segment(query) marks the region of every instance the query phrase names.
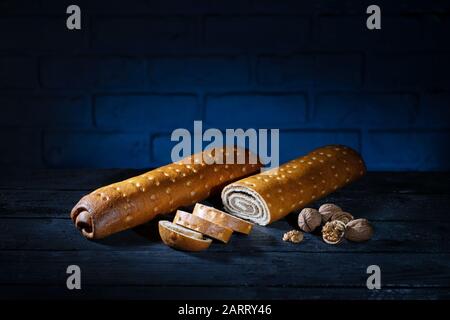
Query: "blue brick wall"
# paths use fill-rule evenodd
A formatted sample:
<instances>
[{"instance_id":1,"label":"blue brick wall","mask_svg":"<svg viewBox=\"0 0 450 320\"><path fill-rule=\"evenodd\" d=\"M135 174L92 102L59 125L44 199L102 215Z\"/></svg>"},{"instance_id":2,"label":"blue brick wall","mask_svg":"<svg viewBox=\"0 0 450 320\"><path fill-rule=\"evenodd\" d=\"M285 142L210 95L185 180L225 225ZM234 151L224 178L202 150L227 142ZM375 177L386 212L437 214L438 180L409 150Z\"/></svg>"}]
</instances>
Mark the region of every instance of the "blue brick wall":
<instances>
[{"instance_id":1,"label":"blue brick wall","mask_svg":"<svg viewBox=\"0 0 450 320\"><path fill-rule=\"evenodd\" d=\"M150 167L169 162L171 148L170 133L179 126L192 129L194 120L203 120L205 128L280 128L281 161L286 161L321 145L341 142L361 151L371 170L450 170L450 2L437 0L357 1L321 0L317 1L295 0L167 0L163 1L145 0L0 0L0 166L5 167ZM82 31L68 31L65 27L66 7L76 3L82 8ZM382 9L382 30L370 31L365 28L366 7L377 3Z\"/></svg>"}]
</instances>

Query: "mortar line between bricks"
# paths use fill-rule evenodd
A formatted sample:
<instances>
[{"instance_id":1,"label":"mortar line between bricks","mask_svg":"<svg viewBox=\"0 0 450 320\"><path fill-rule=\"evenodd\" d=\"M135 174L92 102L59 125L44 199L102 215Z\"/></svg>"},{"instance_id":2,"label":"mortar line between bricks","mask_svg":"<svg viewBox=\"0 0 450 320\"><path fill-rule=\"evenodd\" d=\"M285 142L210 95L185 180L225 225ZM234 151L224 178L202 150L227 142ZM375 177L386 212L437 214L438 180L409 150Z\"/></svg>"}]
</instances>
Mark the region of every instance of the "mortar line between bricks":
<instances>
[{"instance_id":1,"label":"mortar line between bricks","mask_svg":"<svg viewBox=\"0 0 450 320\"><path fill-rule=\"evenodd\" d=\"M364 88L366 87L367 81L367 62L368 60L366 51L361 51L363 52L359 52L359 53L361 57L361 70L360 79L361 87Z\"/></svg>"},{"instance_id":2,"label":"mortar line between bricks","mask_svg":"<svg viewBox=\"0 0 450 320\"><path fill-rule=\"evenodd\" d=\"M85 35L87 38L87 47L88 51L92 51L94 49L93 42L93 19L92 15L89 15L88 18L88 29Z\"/></svg>"},{"instance_id":3,"label":"mortar line between bricks","mask_svg":"<svg viewBox=\"0 0 450 320\"><path fill-rule=\"evenodd\" d=\"M206 19L206 15L202 15L200 16L199 31L199 44L201 47L205 46L206 42L205 32L205 28L206 22L205 24Z\"/></svg>"},{"instance_id":4,"label":"mortar line between bricks","mask_svg":"<svg viewBox=\"0 0 450 320\"><path fill-rule=\"evenodd\" d=\"M362 156L364 153L363 147L364 145L363 141L364 135L363 137L364 129L360 129L357 131L359 131L358 136L359 134L359 152Z\"/></svg>"},{"instance_id":5,"label":"mortar line between bricks","mask_svg":"<svg viewBox=\"0 0 450 320\"><path fill-rule=\"evenodd\" d=\"M108 92L104 91L92 92L91 95L96 98L106 96L122 97L125 96L129 97L136 96L170 96L168 97L177 96L186 96L197 97L199 93L202 93L204 91L201 89L197 89L196 91L192 90L193 91L152 91L154 90L148 91L138 91L116 92Z\"/></svg>"},{"instance_id":6,"label":"mortar line between bricks","mask_svg":"<svg viewBox=\"0 0 450 320\"><path fill-rule=\"evenodd\" d=\"M419 127L420 127L420 125L418 117L422 108L423 92L423 90L419 90L418 92L415 92L416 97L416 101L414 107L414 112L415 112L412 116L411 127L413 127L415 129Z\"/></svg>"},{"instance_id":7,"label":"mortar line between bricks","mask_svg":"<svg viewBox=\"0 0 450 320\"><path fill-rule=\"evenodd\" d=\"M198 92L198 99L200 115L199 114L201 121L202 119L203 123L206 123L206 119L207 93L203 90L199 89Z\"/></svg>"},{"instance_id":8,"label":"mortar line between bricks","mask_svg":"<svg viewBox=\"0 0 450 320\"><path fill-rule=\"evenodd\" d=\"M0 13L0 18L13 19L24 19L36 18L44 20L49 18L53 19L57 19L66 18L67 16L65 10L61 10L61 12L59 13L44 13L46 12L40 13L22 13L12 14L4 13Z\"/></svg>"},{"instance_id":9,"label":"mortar line between bricks","mask_svg":"<svg viewBox=\"0 0 450 320\"><path fill-rule=\"evenodd\" d=\"M257 67L258 54L254 53L249 53L251 54L247 54L247 61L248 73L247 77L248 81L248 86L251 88L257 88L258 86L257 71L258 65Z\"/></svg>"},{"instance_id":10,"label":"mortar line between bricks","mask_svg":"<svg viewBox=\"0 0 450 320\"><path fill-rule=\"evenodd\" d=\"M94 94L90 94L92 95L89 95L89 99L91 106L91 114L92 120L91 118L93 128L96 129L98 129L98 124L96 120L96 98Z\"/></svg>"},{"instance_id":11,"label":"mortar line between bricks","mask_svg":"<svg viewBox=\"0 0 450 320\"><path fill-rule=\"evenodd\" d=\"M412 133L417 134L415 133L428 134L432 133L441 134L450 134L450 132L448 128L435 128L427 129L429 128L410 127L407 127L403 128L367 128L368 133L392 133L396 134L407 133Z\"/></svg>"},{"instance_id":12,"label":"mortar line between bricks","mask_svg":"<svg viewBox=\"0 0 450 320\"><path fill-rule=\"evenodd\" d=\"M41 90L45 87L43 86L42 71L42 61L43 57L38 55L36 58L37 68L37 81L38 89Z\"/></svg>"},{"instance_id":13,"label":"mortar line between bricks","mask_svg":"<svg viewBox=\"0 0 450 320\"><path fill-rule=\"evenodd\" d=\"M138 18L138 19L147 18L192 18L192 19L200 15L204 16L208 16L208 14L194 13L196 12L188 13L178 13L180 12L170 14L161 12L153 13L134 13L130 14L124 13L101 13L97 12L90 14L90 17L97 19L129 19ZM235 16L234 14L230 14L230 16ZM293 14L294 17L299 15ZM224 16L223 14L219 14L220 16Z\"/></svg>"},{"instance_id":14,"label":"mortar line between bricks","mask_svg":"<svg viewBox=\"0 0 450 320\"><path fill-rule=\"evenodd\" d=\"M201 48L203 44L202 34L203 16L204 15L198 14L194 14L194 20L193 27L195 30L193 40L194 44L194 48Z\"/></svg>"},{"instance_id":15,"label":"mortar line between bricks","mask_svg":"<svg viewBox=\"0 0 450 320\"><path fill-rule=\"evenodd\" d=\"M40 160L43 165L47 166L46 160L45 157L45 136L44 129L40 129L39 131L40 137Z\"/></svg>"},{"instance_id":16,"label":"mortar line between bricks","mask_svg":"<svg viewBox=\"0 0 450 320\"><path fill-rule=\"evenodd\" d=\"M306 113L305 115L306 123L314 123L315 110L316 106L316 99L317 89L314 87L312 87L308 89L306 99Z\"/></svg>"}]
</instances>

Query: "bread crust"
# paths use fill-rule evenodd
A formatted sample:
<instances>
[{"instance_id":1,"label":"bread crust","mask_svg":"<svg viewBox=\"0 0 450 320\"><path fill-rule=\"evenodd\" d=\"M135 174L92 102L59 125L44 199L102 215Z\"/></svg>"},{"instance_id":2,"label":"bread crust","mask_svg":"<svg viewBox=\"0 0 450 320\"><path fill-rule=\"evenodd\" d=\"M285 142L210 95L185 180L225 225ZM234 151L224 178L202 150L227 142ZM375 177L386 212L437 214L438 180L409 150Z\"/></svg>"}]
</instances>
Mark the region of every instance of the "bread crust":
<instances>
[{"instance_id":1,"label":"bread crust","mask_svg":"<svg viewBox=\"0 0 450 320\"><path fill-rule=\"evenodd\" d=\"M229 240L233 232L230 228L225 227L209 221L184 211L178 210L174 219L173 222L184 227L201 233L217 240L227 243Z\"/></svg>"},{"instance_id":2,"label":"bread crust","mask_svg":"<svg viewBox=\"0 0 450 320\"><path fill-rule=\"evenodd\" d=\"M175 225L169 221L163 220L158 223L160 237L165 244L173 248L186 251L202 251L207 249L211 245L212 241L211 239L204 239L200 233L187 229L181 226Z\"/></svg>"},{"instance_id":3,"label":"bread crust","mask_svg":"<svg viewBox=\"0 0 450 320\"><path fill-rule=\"evenodd\" d=\"M204 219L225 227L232 229L233 231L245 234L249 234L251 232L253 225L252 223L239 218L212 207L197 203L194 208L193 215L200 217Z\"/></svg>"},{"instance_id":4,"label":"bread crust","mask_svg":"<svg viewBox=\"0 0 450 320\"><path fill-rule=\"evenodd\" d=\"M262 167L260 163L250 163L250 153L246 150L237 148L208 149L202 153L188 157L179 162L170 164L129 179L100 188L85 196L75 205L71 212L71 219L86 238L91 239L103 238L114 233L131 228L149 221L158 215L170 213L181 207L192 205L221 190L226 184L257 172ZM239 155L245 155L245 163L226 164L212 163L214 159L225 159L227 154L234 155L236 159Z\"/></svg>"},{"instance_id":5,"label":"bread crust","mask_svg":"<svg viewBox=\"0 0 450 320\"><path fill-rule=\"evenodd\" d=\"M340 145L329 145L314 150L308 154L288 162L277 168L242 179L227 186L222 191L222 201L226 210L232 214L262 225L266 225L284 217L291 212L300 210L315 201L349 184L363 176L367 170L363 160L357 152L348 147Z\"/></svg>"}]
</instances>

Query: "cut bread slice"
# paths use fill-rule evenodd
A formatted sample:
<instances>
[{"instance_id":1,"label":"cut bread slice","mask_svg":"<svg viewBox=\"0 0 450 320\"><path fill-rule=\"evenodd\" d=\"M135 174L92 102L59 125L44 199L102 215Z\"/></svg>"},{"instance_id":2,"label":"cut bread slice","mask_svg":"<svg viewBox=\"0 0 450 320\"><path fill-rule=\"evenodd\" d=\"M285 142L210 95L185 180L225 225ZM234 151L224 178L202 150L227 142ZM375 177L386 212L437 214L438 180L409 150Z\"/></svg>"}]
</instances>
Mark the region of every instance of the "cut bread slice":
<instances>
[{"instance_id":1,"label":"cut bread slice","mask_svg":"<svg viewBox=\"0 0 450 320\"><path fill-rule=\"evenodd\" d=\"M217 224L196 216L184 211L178 210L174 219L173 222L184 227L191 229L218 240L227 243L231 236L233 231L229 228L221 226Z\"/></svg>"},{"instance_id":2,"label":"cut bread slice","mask_svg":"<svg viewBox=\"0 0 450 320\"><path fill-rule=\"evenodd\" d=\"M251 232L253 224L249 222L232 215L226 213L218 209L198 203L194 206L193 215L197 216L204 219L217 224L231 229L234 231L246 234L248 234Z\"/></svg>"},{"instance_id":3,"label":"cut bread slice","mask_svg":"<svg viewBox=\"0 0 450 320\"><path fill-rule=\"evenodd\" d=\"M173 223L169 221L161 220L163 221L159 221L159 232L162 240L165 244L169 246L180 250L191 251L200 251L204 250L208 248L213 241L210 239L205 239L201 233L185 228L182 226Z\"/></svg>"}]
</instances>

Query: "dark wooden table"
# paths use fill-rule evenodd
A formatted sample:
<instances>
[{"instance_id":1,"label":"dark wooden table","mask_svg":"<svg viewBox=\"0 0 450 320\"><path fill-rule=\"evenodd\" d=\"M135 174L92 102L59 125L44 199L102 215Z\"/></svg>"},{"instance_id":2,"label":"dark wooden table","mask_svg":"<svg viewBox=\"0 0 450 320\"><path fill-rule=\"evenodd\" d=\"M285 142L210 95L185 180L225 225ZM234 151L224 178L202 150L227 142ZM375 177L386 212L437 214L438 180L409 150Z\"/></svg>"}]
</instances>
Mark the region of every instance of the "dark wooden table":
<instances>
[{"instance_id":1,"label":"dark wooden table","mask_svg":"<svg viewBox=\"0 0 450 320\"><path fill-rule=\"evenodd\" d=\"M327 201L334 202L356 216L371 219L376 231L373 239L366 243L345 243L335 246L324 244L318 234L306 234L303 243L296 245L281 241L283 233L295 226L295 215L266 227L256 227L250 236L234 235L229 245L214 243L209 250L199 253L189 253L172 250L159 241L155 222L95 242L84 239L74 227L69 217L69 211L82 195L100 186L141 173L136 170L43 170L26 172L7 171L0 174L0 298L71 298L198 299L228 298L233 299L428 299L450 298L450 173L371 173L356 183L317 202L315 206ZM66 287L66 267L72 264L80 265L82 273L82 289L69 291ZM366 286L366 267L374 264L380 266L382 286L381 290L368 290ZM218 199L209 199L214 204Z\"/></svg>"}]
</instances>

